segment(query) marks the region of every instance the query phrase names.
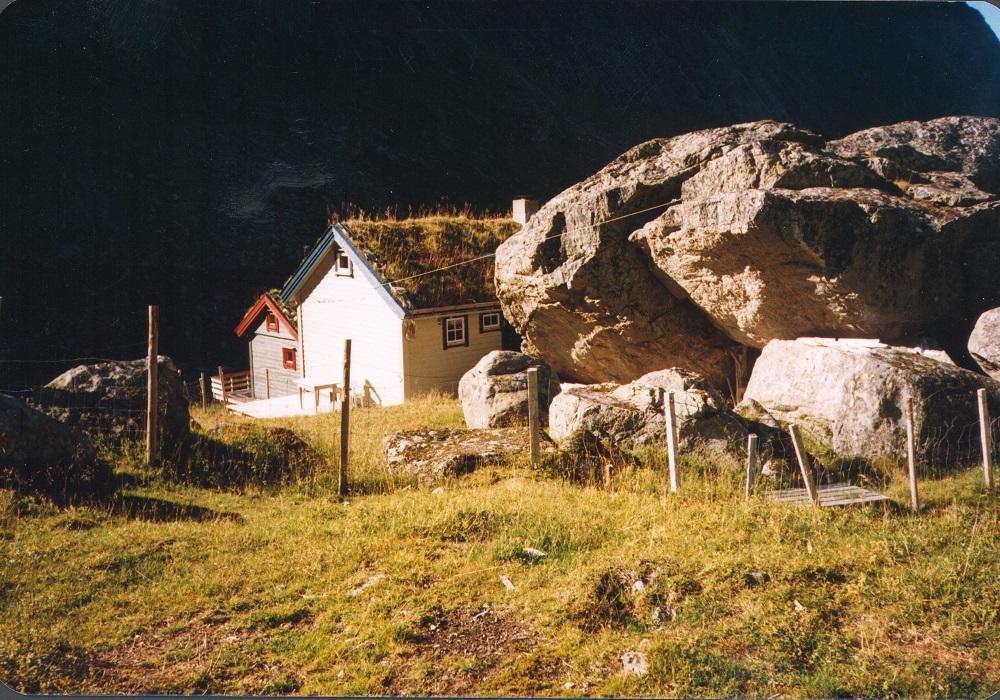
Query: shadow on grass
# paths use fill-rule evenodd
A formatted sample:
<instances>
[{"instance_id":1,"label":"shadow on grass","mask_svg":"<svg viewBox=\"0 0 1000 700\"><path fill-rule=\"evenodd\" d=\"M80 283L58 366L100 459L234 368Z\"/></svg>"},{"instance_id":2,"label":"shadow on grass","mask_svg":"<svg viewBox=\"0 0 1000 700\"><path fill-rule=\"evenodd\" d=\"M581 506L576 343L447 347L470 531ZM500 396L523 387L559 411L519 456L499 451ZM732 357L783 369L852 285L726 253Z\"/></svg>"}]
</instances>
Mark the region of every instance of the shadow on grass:
<instances>
[{"instance_id":1,"label":"shadow on grass","mask_svg":"<svg viewBox=\"0 0 1000 700\"><path fill-rule=\"evenodd\" d=\"M156 522L195 521L200 522L226 520L237 523L245 522L239 513L215 510L197 505L181 504L153 497L117 494L110 499L110 512L114 515L125 517L129 519Z\"/></svg>"}]
</instances>

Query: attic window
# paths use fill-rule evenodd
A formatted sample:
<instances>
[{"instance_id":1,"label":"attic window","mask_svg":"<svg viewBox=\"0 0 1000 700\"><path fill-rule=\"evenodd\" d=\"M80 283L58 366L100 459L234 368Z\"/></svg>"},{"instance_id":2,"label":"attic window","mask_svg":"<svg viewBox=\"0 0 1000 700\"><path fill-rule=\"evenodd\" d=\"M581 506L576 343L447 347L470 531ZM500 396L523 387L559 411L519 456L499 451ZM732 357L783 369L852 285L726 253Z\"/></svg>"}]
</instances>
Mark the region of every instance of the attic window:
<instances>
[{"instance_id":1,"label":"attic window","mask_svg":"<svg viewBox=\"0 0 1000 700\"><path fill-rule=\"evenodd\" d=\"M292 348L282 348L282 368L293 370L296 369L296 349Z\"/></svg>"},{"instance_id":2,"label":"attic window","mask_svg":"<svg viewBox=\"0 0 1000 700\"><path fill-rule=\"evenodd\" d=\"M468 346L467 321L467 316L458 316L443 319L442 327L443 329L443 344L445 349L460 346Z\"/></svg>"},{"instance_id":3,"label":"attic window","mask_svg":"<svg viewBox=\"0 0 1000 700\"><path fill-rule=\"evenodd\" d=\"M501 327L500 313L497 311L491 311L487 312L479 313L480 329L480 333L499 331Z\"/></svg>"},{"instance_id":4,"label":"attic window","mask_svg":"<svg viewBox=\"0 0 1000 700\"><path fill-rule=\"evenodd\" d=\"M268 313L265 320L265 327L267 332L272 333L277 333L279 330L279 323L276 315L272 313Z\"/></svg>"},{"instance_id":5,"label":"attic window","mask_svg":"<svg viewBox=\"0 0 1000 700\"><path fill-rule=\"evenodd\" d=\"M337 253L335 269L338 276L353 276L353 265L348 255L343 250L339 250Z\"/></svg>"}]
</instances>

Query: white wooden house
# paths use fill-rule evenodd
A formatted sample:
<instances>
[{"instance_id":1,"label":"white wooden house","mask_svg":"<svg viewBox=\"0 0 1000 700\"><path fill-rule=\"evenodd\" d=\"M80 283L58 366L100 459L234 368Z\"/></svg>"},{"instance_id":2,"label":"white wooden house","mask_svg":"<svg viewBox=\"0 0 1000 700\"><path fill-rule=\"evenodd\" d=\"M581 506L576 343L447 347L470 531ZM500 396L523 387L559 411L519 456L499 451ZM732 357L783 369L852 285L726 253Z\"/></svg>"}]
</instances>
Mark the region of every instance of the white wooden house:
<instances>
[{"instance_id":1,"label":"white wooden house","mask_svg":"<svg viewBox=\"0 0 1000 700\"><path fill-rule=\"evenodd\" d=\"M334 223L311 250L280 292L280 301L297 309L297 371L304 382L312 385L339 384L342 376L344 339L352 339L351 390L367 404L393 405L434 390L455 394L459 380L485 353L502 348L506 324L492 288L492 261L471 271L480 283L458 288L447 283L457 275L470 275L470 271L461 267L428 274L426 269L407 281L406 268L397 261L393 271L403 278L396 285L379 274L381 254L377 237L358 243L356 234L344 224Z\"/></svg>"},{"instance_id":2,"label":"white wooden house","mask_svg":"<svg viewBox=\"0 0 1000 700\"><path fill-rule=\"evenodd\" d=\"M261 399L287 395L298 392L294 380L300 376L298 369L299 337L294 320L268 293L261 295L246 313L235 330L237 337L244 337L250 329L254 329L248 343L249 353L248 390L253 399Z\"/></svg>"}]
</instances>

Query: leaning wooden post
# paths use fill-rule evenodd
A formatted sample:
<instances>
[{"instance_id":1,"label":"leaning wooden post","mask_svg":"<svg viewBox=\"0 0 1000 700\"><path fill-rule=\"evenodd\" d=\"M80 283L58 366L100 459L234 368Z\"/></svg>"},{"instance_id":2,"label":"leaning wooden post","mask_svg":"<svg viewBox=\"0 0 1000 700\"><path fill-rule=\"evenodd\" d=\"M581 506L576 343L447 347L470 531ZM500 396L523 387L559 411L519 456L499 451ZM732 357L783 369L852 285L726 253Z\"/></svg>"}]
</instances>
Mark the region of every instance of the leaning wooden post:
<instances>
[{"instance_id":1,"label":"leaning wooden post","mask_svg":"<svg viewBox=\"0 0 1000 700\"><path fill-rule=\"evenodd\" d=\"M265 399L271 399L270 392L270 381L269 368L265 368L264 372L265 376Z\"/></svg>"},{"instance_id":2,"label":"leaning wooden post","mask_svg":"<svg viewBox=\"0 0 1000 700\"><path fill-rule=\"evenodd\" d=\"M746 477L745 498L750 499L753 493L756 476L757 466L758 436L755 434L748 434L746 472Z\"/></svg>"},{"instance_id":3,"label":"leaning wooden post","mask_svg":"<svg viewBox=\"0 0 1000 700\"><path fill-rule=\"evenodd\" d=\"M810 464L804 448L798 426L795 424L789 424L789 430L796 456L807 492L811 502L815 505L820 505L819 496Z\"/></svg>"},{"instance_id":4,"label":"leaning wooden post","mask_svg":"<svg viewBox=\"0 0 1000 700\"><path fill-rule=\"evenodd\" d=\"M206 386L206 380L205 373L201 371L199 378L200 391L201 399L201 405L202 409L205 409L207 405Z\"/></svg>"},{"instance_id":5,"label":"leaning wooden post","mask_svg":"<svg viewBox=\"0 0 1000 700\"><path fill-rule=\"evenodd\" d=\"M984 473L984 478L987 488L992 488L993 484L992 465L992 453L990 419L987 401L987 395L986 390L981 388L977 392L977 396L979 409L981 441L982 447L982 461Z\"/></svg>"},{"instance_id":6,"label":"leaning wooden post","mask_svg":"<svg viewBox=\"0 0 1000 700\"><path fill-rule=\"evenodd\" d=\"M530 454L532 467L537 467L539 462L539 437L540 427L538 397L538 367L529 367L527 371L528 405L528 409L530 444Z\"/></svg>"},{"instance_id":7,"label":"leaning wooden post","mask_svg":"<svg viewBox=\"0 0 1000 700\"><path fill-rule=\"evenodd\" d=\"M911 504L914 511L919 511L919 503L917 479L916 466L915 443L913 406L911 397L907 396L904 400L905 424L906 431L907 451L908 472L911 500Z\"/></svg>"},{"instance_id":8,"label":"leaning wooden post","mask_svg":"<svg viewBox=\"0 0 1000 700\"><path fill-rule=\"evenodd\" d=\"M148 342L147 365L147 399L146 422L146 461L149 466L156 466L158 451L157 447L158 413L158 307L151 304L148 308Z\"/></svg>"},{"instance_id":9,"label":"leaning wooden post","mask_svg":"<svg viewBox=\"0 0 1000 700\"><path fill-rule=\"evenodd\" d=\"M223 368L220 364L218 367L218 372L220 383L221 401L224 407L225 407L227 403L225 381Z\"/></svg>"},{"instance_id":10,"label":"leaning wooden post","mask_svg":"<svg viewBox=\"0 0 1000 700\"><path fill-rule=\"evenodd\" d=\"M676 422L675 403L675 397L674 392L668 392L667 396L667 400L664 407L670 486L671 493L677 492L679 487L679 481L677 463L677 447L678 439Z\"/></svg>"},{"instance_id":11,"label":"leaning wooden post","mask_svg":"<svg viewBox=\"0 0 1000 700\"><path fill-rule=\"evenodd\" d=\"M340 450L339 461L338 494L343 497L348 493L348 480L347 476L349 447L350 382L351 348L351 339L345 339L344 344L343 375L343 382L341 404Z\"/></svg>"}]
</instances>

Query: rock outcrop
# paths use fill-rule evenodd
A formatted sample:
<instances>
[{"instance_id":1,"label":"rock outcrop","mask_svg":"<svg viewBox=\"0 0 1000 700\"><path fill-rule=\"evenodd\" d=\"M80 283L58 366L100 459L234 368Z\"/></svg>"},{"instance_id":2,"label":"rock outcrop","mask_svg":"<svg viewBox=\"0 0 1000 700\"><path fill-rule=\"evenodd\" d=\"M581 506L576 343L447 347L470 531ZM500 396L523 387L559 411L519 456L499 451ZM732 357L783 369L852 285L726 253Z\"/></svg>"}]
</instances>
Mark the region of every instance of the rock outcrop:
<instances>
[{"instance_id":1,"label":"rock outcrop","mask_svg":"<svg viewBox=\"0 0 1000 700\"><path fill-rule=\"evenodd\" d=\"M547 426L549 402L560 391L558 379L545 362L517 352L500 350L488 353L460 379L458 392L467 428L496 428L528 423L528 405L527 368L538 367L538 387L540 423Z\"/></svg>"},{"instance_id":2,"label":"rock outcrop","mask_svg":"<svg viewBox=\"0 0 1000 700\"><path fill-rule=\"evenodd\" d=\"M34 393L30 402L42 411L62 422L86 432L114 438L140 438L145 428L147 382L146 359L128 361L108 362L78 366L65 372ZM159 443L163 456L168 457L185 445L189 434L190 417L188 400L178 371L169 357L158 356Z\"/></svg>"},{"instance_id":3,"label":"rock outcrop","mask_svg":"<svg viewBox=\"0 0 1000 700\"><path fill-rule=\"evenodd\" d=\"M111 482L111 468L97 459L95 449L80 431L64 424L32 408L20 400L0 394L0 483L41 492L62 499L103 488Z\"/></svg>"},{"instance_id":4,"label":"rock outcrop","mask_svg":"<svg viewBox=\"0 0 1000 700\"><path fill-rule=\"evenodd\" d=\"M987 311L980 316L975 325L968 341L968 352L983 371L995 380L1000 380L1000 308L996 308Z\"/></svg>"},{"instance_id":5,"label":"rock outcrop","mask_svg":"<svg viewBox=\"0 0 1000 700\"><path fill-rule=\"evenodd\" d=\"M483 466L508 464L512 459L531 453L528 432L523 428L501 428L472 430L430 429L404 431L390 435L382 442L389 470L400 474L417 476L423 483L432 483L449 477L460 476ZM546 441L541 444L544 451L553 450L550 442Z\"/></svg>"},{"instance_id":6,"label":"rock outcrop","mask_svg":"<svg viewBox=\"0 0 1000 700\"><path fill-rule=\"evenodd\" d=\"M1000 408L1000 382L938 360L909 348L822 339L802 339L794 341L773 341L767 344L757 361L746 390L743 404L754 413L763 409L779 422L800 424L805 434L843 457L903 461L906 457L904 410L905 397L912 397L918 462L923 465L950 468L979 458L977 390L986 387L992 412Z\"/></svg>"},{"instance_id":7,"label":"rock outcrop","mask_svg":"<svg viewBox=\"0 0 1000 700\"><path fill-rule=\"evenodd\" d=\"M665 429L664 398L669 391L674 393L679 443L679 447L686 450L702 447L736 451L744 441L747 433L745 421L727 408L721 397L709 383L694 373L677 368L651 372L628 384L565 385L550 406L550 435L561 445L580 432L588 433L617 447L625 449L650 445L665 445L666 435Z\"/></svg>"},{"instance_id":8,"label":"rock outcrop","mask_svg":"<svg viewBox=\"0 0 1000 700\"><path fill-rule=\"evenodd\" d=\"M961 349L977 313L1000 302L1000 289L992 282L1000 273L1000 119L949 116L925 123L911 122L871 129L831 142L789 124L762 121L650 141L633 148L594 175L554 197L497 251L497 291L507 317L524 338L525 351L545 358L564 380L583 382L628 381L670 364L696 371L721 389L735 381L743 349L759 349L774 339L820 336L897 340L918 335L935 335L948 350Z\"/></svg>"}]
</instances>

